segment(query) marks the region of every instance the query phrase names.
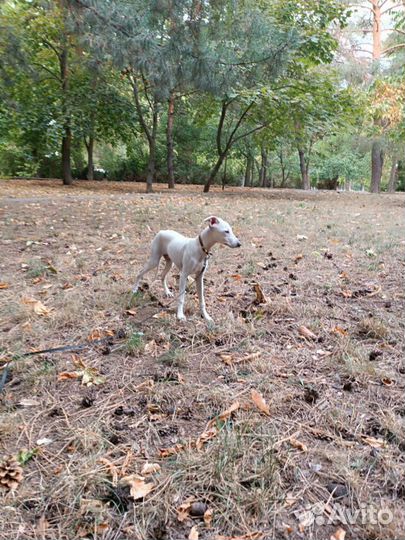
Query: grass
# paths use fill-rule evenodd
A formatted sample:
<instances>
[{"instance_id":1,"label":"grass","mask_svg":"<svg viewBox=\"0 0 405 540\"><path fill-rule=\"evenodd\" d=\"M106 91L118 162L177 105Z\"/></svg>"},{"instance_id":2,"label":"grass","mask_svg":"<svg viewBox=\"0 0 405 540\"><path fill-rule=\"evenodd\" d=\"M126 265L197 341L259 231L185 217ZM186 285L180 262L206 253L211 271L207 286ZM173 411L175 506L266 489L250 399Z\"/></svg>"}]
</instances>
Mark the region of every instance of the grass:
<instances>
[{"instance_id":1,"label":"grass","mask_svg":"<svg viewBox=\"0 0 405 540\"><path fill-rule=\"evenodd\" d=\"M265 539L329 538L341 525L348 540L403 538L404 430L402 343L404 299L402 288L403 248L402 215L403 197L230 188L202 197L197 186L181 186L172 194L164 188L154 196L139 195L140 184L81 182L66 190L53 181L0 181L4 210L0 223L5 257L1 262L0 319L0 366L8 362L11 375L1 394L0 428L1 456L27 451L32 457L23 465L23 480L15 492L0 491L3 514L0 534L5 538L92 539L183 540L196 525L200 540L254 533ZM228 219L243 243L241 251L216 247L205 278L207 309L216 322L208 327L199 316L195 287L190 285L186 301L187 324L176 322L174 301L165 297L152 271L137 296L130 293L136 273L148 254L150 240L159 228L170 227L194 236L204 218L212 213ZM395 516L390 525L359 520L345 524L325 519L336 503L329 488L335 482L346 494L337 502L350 512L365 505L388 509ZM160 470L145 478L155 487L144 499L133 500L121 478L140 473L146 462L160 464ZM85 386L80 378L64 378L61 374L79 371L80 361L107 379L104 384ZM190 498L212 514L210 527L201 516L187 516L179 522L177 509ZM24 357L20 355L30 350L88 343L83 350ZM252 400L252 390L260 392L269 408L270 416L261 413ZM313 508L323 508L324 524L307 521L303 517ZM213 421L218 431L197 449L196 444ZM23 298L38 299L49 311L40 315ZM255 304L254 282L259 284L269 302ZM240 407L223 421L217 417L237 401ZM162 458L162 450L184 444L180 452ZM298 330L303 325L314 333L317 339L306 339ZM375 221L379 223L375 235L370 231ZM168 278L175 291L178 279ZM106 337L102 343L88 341Z\"/></svg>"}]
</instances>

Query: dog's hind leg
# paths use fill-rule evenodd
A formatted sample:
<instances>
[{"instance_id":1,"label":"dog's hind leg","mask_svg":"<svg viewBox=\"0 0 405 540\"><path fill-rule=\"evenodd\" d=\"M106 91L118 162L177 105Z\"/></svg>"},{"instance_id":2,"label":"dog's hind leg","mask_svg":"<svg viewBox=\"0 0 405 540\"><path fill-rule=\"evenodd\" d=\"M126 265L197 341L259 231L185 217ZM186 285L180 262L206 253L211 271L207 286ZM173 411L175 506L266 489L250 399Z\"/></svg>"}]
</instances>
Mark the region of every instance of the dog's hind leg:
<instances>
[{"instance_id":1,"label":"dog's hind leg","mask_svg":"<svg viewBox=\"0 0 405 540\"><path fill-rule=\"evenodd\" d=\"M173 297L174 295L173 294L168 287L167 282L167 275L171 269L173 264L170 258L166 255L167 256L164 256L166 263L165 268L164 266L163 272L161 278L166 296L169 297Z\"/></svg>"},{"instance_id":2,"label":"dog's hind leg","mask_svg":"<svg viewBox=\"0 0 405 540\"><path fill-rule=\"evenodd\" d=\"M161 257L161 253L157 242L153 241L152 244L151 255L148 261L144 267L138 275L134 286L131 292L135 293L138 291L139 285L142 278L146 273L153 269L158 267Z\"/></svg>"}]
</instances>

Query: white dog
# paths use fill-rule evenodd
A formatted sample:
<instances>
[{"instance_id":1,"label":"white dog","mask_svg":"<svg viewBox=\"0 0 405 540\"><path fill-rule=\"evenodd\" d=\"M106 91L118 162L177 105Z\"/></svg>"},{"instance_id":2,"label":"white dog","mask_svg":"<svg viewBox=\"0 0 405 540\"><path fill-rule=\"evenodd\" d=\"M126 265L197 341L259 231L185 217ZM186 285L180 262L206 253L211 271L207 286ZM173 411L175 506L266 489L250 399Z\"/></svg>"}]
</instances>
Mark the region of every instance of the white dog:
<instances>
[{"instance_id":1,"label":"white dog","mask_svg":"<svg viewBox=\"0 0 405 540\"><path fill-rule=\"evenodd\" d=\"M206 321L213 321L206 310L203 286L203 276L208 264L208 259L210 255L210 250L217 242L232 248L236 248L241 246L239 239L233 234L231 226L225 221L215 216L211 216L203 221L210 224L195 238L189 238L171 230L165 230L158 232L152 242L150 259L137 277L133 292L137 292L142 278L147 272L159 266L161 257L165 258L166 264L161 277L166 296L173 296L167 285L166 277L174 262L180 272L179 297L177 316L179 320L186 320L184 313L184 305L187 277L195 274L201 314Z\"/></svg>"}]
</instances>

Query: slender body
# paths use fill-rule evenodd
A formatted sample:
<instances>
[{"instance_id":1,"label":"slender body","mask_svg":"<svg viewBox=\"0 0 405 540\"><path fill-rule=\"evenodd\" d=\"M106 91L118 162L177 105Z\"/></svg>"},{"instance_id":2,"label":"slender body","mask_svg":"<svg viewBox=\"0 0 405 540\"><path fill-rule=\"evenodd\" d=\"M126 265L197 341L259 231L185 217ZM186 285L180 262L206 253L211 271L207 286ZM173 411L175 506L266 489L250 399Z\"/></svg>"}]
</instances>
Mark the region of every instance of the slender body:
<instances>
[{"instance_id":1,"label":"slender body","mask_svg":"<svg viewBox=\"0 0 405 540\"><path fill-rule=\"evenodd\" d=\"M206 321L213 321L206 310L204 294L203 277L207 266L211 248L217 243L233 248L242 246L239 239L235 236L230 225L219 217L211 216L204 221L209 225L195 238L188 238L175 231L169 230L161 230L152 241L150 258L137 277L133 292L137 292L142 278L146 273L159 266L160 259L164 257L166 264L161 277L166 296L174 296L167 284L167 275L173 264L180 270L179 296L177 314L178 320L186 320L184 313L184 304L187 280L188 275L195 275L201 314Z\"/></svg>"}]
</instances>

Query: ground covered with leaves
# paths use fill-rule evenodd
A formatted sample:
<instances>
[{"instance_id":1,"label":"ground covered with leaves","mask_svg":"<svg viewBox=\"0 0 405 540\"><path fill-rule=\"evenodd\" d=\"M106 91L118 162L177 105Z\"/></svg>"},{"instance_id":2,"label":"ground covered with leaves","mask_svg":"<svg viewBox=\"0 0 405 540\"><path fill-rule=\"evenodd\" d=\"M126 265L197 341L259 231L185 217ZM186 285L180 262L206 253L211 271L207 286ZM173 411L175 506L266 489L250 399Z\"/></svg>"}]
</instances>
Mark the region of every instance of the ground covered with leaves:
<instances>
[{"instance_id":1,"label":"ground covered with leaves","mask_svg":"<svg viewBox=\"0 0 405 540\"><path fill-rule=\"evenodd\" d=\"M204 195L191 186L144 196L137 185L83 182L67 189L54 182L1 181L0 319L1 436L0 491L2 510L1 538L182 540L187 539L394 539L404 537L404 362L402 357L404 297L403 196L238 189ZM175 321L175 300L164 298L161 283L148 273L142 292L132 298L130 291L136 274L147 256L154 232L169 227L194 237L207 215L218 215L230 222L244 246L239 250L216 247L205 278L207 307L216 324L208 327L199 316L194 282L190 281L186 304L187 323ZM25 353L59 347L72 348L30 356ZM178 284L176 273L168 279L175 292Z\"/></svg>"}]
</instances>

